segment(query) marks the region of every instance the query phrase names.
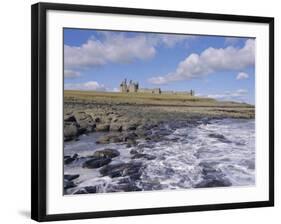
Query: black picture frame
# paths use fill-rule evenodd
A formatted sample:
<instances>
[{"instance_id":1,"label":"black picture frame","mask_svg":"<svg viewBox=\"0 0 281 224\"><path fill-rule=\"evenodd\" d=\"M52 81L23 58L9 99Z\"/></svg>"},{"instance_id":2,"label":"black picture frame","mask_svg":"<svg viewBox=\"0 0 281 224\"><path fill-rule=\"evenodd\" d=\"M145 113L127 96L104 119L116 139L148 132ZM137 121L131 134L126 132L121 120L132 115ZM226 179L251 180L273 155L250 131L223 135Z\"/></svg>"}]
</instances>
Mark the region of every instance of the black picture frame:
<instances>
[{"instance_id":1,"label":"black picture frame","mask_svg":"<svg viewBox=\"0 0 281 224\"><path fill-rule=\"evenodd\" d=\"M32 174L31 187L31 218L37 221L46 221L95 218L140 215L168 213L189 212L198 211L249 208L274 206L274 18L268 17L262 17L201 13L178 11L171 11L144 9L111 7L49 3L37 3L32 6L32 16L31 21L32 29L31 33L32 37L32 44L31 55L32 63L31 67L32 79L31 87L32 103L31 107L32 135L31 176ZM89 13L94 12L117 14L134 15L176 18L185 18L224 21L263 23L269 25L269 116L269 200L263 201L236 203L214 204L190 206L164 207L139 209L93 212L62 214L47 215L46 210L46 131L47 126L46 117L46 54L46 14L48 10L57 10L81 12L85 12Z\"/></svg>"}]
</instances>

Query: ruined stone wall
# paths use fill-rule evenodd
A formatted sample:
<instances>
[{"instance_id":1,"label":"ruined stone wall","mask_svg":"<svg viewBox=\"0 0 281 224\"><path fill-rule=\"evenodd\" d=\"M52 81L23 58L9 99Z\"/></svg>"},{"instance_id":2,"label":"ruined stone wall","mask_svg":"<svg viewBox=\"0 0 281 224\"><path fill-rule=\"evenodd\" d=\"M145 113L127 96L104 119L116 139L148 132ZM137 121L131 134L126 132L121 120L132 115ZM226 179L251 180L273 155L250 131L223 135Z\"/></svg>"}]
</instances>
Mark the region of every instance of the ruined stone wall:
<instances>
[{"instance_id":1,"label":"ruined stone wall","mask_svg":"<svg viewBox=\"0 0 281 224\"><path fill-rule=\"evenodd\" d=\"M152 89L139 89L138 92L143 93L159 94L161 94L161 89L159 88L156 88Z\"/></svg>"},{"instance_id":2,"label":"ruined stone wall","mask_svg":"<svg viewBox=\"0 0 281 224\"><path fill-rule=\"evenodd\" d=\"M126 79L120 84L119 91L125 93L137 93L135 92L143 93L160 94L183 94L187 95L194 96L195 94L194 90L186 91L163 91L159 88L151 88L153 89L145 88L139 88L139 84L138 82L134 82L131 80L127 84L127 79Z\"/></svg>"}]
</instances>

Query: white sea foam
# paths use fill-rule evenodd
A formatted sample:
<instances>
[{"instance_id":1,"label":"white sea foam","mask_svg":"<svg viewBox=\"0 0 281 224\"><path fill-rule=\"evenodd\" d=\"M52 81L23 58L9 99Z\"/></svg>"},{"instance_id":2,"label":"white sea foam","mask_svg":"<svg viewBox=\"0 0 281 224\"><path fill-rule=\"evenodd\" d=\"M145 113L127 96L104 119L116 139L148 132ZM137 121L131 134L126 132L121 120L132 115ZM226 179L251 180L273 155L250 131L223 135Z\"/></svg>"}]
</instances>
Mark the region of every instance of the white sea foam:
<instances>
[{"instance_id":1,"label":"white sea foam","mask_svg":"<svg viewBox=\"0 0 281 224\"><path fill-rule=\"evenodd\" d=\"M144 168L141 178L136 184L143 190L191 188L195 187L207 178L213 177L226 180L233 186L246 186L255 184L255 129L254 120L232 119L224 119L220 120L213 120L206 124L197 125L179 128L174 131L163 140L159 142L152 143L147 147L142 147L143 152L157 157L153 160L149 160L142 158L133 160L139 160L143 162ZM113 159L112 163L123 162L130 162L132 156L130 153L131 148L126 148L124 144L96 145L95 141L98 136L96 133L88 136L81 136L80 141L74 142L69 142L65 144L65 155L70 155L77 153L81 156L87 156L93 154L93 151L105 148L112 148L117 149L121 155ZM76 182L79 186L68 191L71 193L84 186L100 186L99 192L106 192L109 185L117 185L120 178L101 177L98 169L85 169L81 168L81 163L77 162L70 165L65 166L65 174L81 174ZM139 145L145 143L139 141Z\"/></svg>"}]
</instances>

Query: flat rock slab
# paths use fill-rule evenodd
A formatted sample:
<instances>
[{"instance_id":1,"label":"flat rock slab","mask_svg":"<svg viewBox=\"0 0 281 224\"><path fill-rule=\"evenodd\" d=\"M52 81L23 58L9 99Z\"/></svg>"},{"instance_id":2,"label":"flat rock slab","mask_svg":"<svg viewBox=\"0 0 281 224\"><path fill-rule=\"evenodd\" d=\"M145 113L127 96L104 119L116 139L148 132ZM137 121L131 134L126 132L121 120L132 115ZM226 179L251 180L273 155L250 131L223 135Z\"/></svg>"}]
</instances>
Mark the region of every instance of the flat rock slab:
<instances>
[{"instance_id":1,"label":"flat rock slab","mask_svg":"<svg viewBox=\"0 0 281 224\"><path fill-rule=\"evenodd\" d=\"M141 175L142 162L133 162L131 163L124 163L108 165L104 167L100 170L100 173L104 176L110 176L111 178L118 177L123 177L128 176L132 179L139 179Z\"/></svg>"},{"instance_id":2,"label":"flat rock slab","mask_svg":"<svg viewBox=\"0 0 281 224\"><path fill-rule=\"evenodd\" d=\"M111 162L111 158L93 158L95 159L91 159L84 162L82 166L83 168L87 168L92 169L101 167L110 163Z\"/></svg>"},{"instance_id":3,"label":"flat rock slab","mask_svg":"<svg viewBox=\"0 0 281 224\"><path fill-rule=\"evenodd\" d=\"M116 157L120 155L120 152L118 150L114 149L104 149L102 150L101 150L94 152L93 157L96 158L112 158Z\"/></svg>"}]
</instances>

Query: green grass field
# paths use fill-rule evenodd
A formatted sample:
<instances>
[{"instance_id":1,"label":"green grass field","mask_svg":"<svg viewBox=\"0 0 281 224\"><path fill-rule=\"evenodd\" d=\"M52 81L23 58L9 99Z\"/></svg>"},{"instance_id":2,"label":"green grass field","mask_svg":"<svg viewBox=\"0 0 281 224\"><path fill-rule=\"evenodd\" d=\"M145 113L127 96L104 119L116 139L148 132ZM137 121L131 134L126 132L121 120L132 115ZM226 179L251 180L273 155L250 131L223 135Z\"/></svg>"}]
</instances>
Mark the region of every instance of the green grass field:
<instances>
[{"instance_id":1,"label":"green grass field","mask_svg":"<svg viewBox=\"0 0 281 224\"><path fill-rule=\"evenodd\" d=\"M65 101L86 101L99 103L122 104L154 105L189 106L208 106L212 107L213 106L218 107L216 106L223 107L252 107L252 106L244 103L228 102L217 101L217 100L210 98L205 98L193 96L186 94L180 94L182 93L174 94L162 94L140 93L131 93L109 92L83 91L65 90L64 95Z\"/></svg>"}]
</instances>

